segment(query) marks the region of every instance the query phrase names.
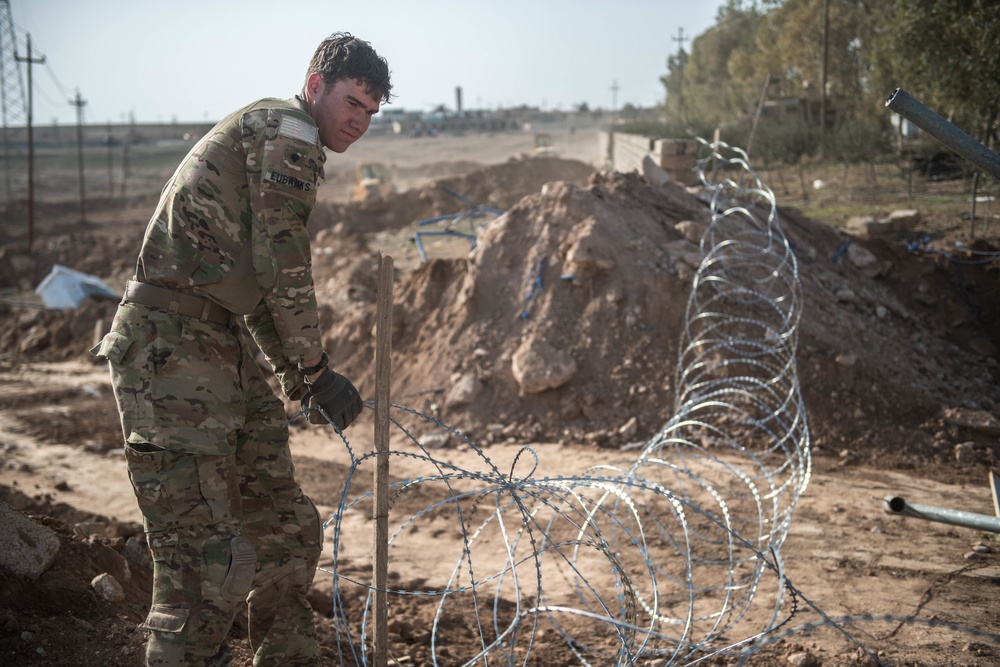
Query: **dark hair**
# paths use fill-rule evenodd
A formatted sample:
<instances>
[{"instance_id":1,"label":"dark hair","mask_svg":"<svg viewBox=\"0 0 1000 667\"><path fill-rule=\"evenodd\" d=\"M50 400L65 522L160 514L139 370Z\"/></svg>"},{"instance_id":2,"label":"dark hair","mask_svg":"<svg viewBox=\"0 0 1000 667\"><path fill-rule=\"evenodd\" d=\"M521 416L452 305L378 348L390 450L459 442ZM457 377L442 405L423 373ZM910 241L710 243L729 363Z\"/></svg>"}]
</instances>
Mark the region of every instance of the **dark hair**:
<instances>
[{"instance_id":1,"label":"dark hair","mask_svg":"<svg viewBox=\"0 0 1000 667\"><path fill-rule=\"evenodd\" d=\"M307 77L313 73L319 73L328 86L342 79L353 79L365 86L368 93L386 103L390 101L391 91L390 73L386 60L377 54L369 42L359 39L346 32L336 32L321 42L311 59L307 73Z\"/></svg>"}]
</instances>

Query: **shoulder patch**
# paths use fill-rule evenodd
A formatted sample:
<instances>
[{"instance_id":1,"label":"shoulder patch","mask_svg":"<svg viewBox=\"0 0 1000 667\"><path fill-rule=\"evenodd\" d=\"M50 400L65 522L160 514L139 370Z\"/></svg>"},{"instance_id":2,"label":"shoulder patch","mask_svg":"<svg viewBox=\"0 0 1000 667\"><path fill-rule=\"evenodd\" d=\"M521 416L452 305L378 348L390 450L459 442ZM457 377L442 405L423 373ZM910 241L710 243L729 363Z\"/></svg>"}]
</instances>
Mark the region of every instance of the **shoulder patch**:
<instances>
[{"instance_id":1,"label":"shoulder patch","mask_svg":"<svg viewBox=\"0 0 1000 667\"><path fill-rule=\"evenodd\" d=\"M316 143L318 138L318 128L304 120L294 116L281 114L278 130L278 135L300 140L312 144Z\"/></svg>"}]
</instances>

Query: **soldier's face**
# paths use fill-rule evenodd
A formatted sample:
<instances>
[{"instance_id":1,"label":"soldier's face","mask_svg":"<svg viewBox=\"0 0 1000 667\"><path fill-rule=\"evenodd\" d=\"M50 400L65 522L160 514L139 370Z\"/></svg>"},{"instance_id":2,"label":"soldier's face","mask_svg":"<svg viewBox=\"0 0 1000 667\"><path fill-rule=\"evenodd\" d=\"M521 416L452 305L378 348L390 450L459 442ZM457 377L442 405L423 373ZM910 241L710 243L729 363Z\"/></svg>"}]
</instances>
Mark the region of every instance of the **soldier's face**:
<instances>
[{"instance_id":1,"label":"soldier's face","mask_svg":"<svg viewBox=\"0 0 1000 667\"><path fill-rule=\"evenodd\" d=\"M315 73L309 76L306 87L306 94L310 114L318 126L320 139L323 145L337 153L342 153L366 132L374 115L379 111L379 100L371 96L360 82L350 79L342 79L329 86L324 82L319 74Z\"/></svg>"}]
</instances>

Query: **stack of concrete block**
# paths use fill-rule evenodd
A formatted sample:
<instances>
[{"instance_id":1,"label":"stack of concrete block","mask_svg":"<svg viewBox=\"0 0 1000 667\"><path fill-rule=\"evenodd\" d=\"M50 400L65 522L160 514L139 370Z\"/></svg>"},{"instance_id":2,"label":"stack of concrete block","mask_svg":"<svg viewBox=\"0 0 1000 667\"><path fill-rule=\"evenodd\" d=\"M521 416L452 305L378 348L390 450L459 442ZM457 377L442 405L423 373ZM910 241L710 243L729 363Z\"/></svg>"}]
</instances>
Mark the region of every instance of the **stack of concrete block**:
<instances>
[{"instance_id":1,"label":"stack of concrete block","mask_svg":"<svg viewBox=\"0 0 1000 667\"><path fill-rule=\"evenodd\" d=\"M698 176L694 169L697 157L699 144L696 140L673 139L658 139L653 142L653 153L658 160L659 166L667 172L677 182L690 186L698 183Z\"/></svg>"},{"instance_id":2,"label":"stack of concrete block","mask_svg":"<svg viewBox=\"0 0 1000 667\"><path fill-rule=\"evenodd\" d=\"M645 175L650 171L650 162L668 175L671 180L684 185L697 185L698 177L694 170L698 149L698 142L693 140L679 139L655 139L648 136L615 132L607 138L606 142L612 168L622 173L627 173L638 170Z\"/></svg>"},{"instance_id":3,"label":"stack of concrete block","mask_svg":"<svg viewBox=\"0 0 1000 667\"><path fill-rule=\"evenodd\" d=\"M920 221L919 211L913 209L893 210L888 216L877 218L873 216L855 216L848 219L845 224L846 232L862 237L867 237L897 233L913 231Z\"/></svg>"}]
</instances>

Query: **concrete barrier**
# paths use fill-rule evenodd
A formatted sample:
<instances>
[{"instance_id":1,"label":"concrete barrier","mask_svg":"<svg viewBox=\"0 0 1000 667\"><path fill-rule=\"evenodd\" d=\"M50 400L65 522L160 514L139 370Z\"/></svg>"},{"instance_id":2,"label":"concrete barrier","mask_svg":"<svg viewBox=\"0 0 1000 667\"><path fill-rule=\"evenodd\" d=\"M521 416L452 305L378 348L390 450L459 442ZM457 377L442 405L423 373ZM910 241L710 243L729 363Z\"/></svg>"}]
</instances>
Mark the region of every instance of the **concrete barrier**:
<instances>
[{"instance_id":1,"label":"concrete barrier","mask_svg":"<svg viewBox=\"0 0 1000 667\"><path fill-rule=\"evenodd\" d=\"M602 131L601 146L607 148L607 162L614 170L624 173L635 171L643 172L643 162L651 160L654 164L663 170L675 181L684 185L695 185L698 181L694 168L699 144L695 140L681 139L666 139L618 132L608 133Z\"/></svg>"}]
</instances>

